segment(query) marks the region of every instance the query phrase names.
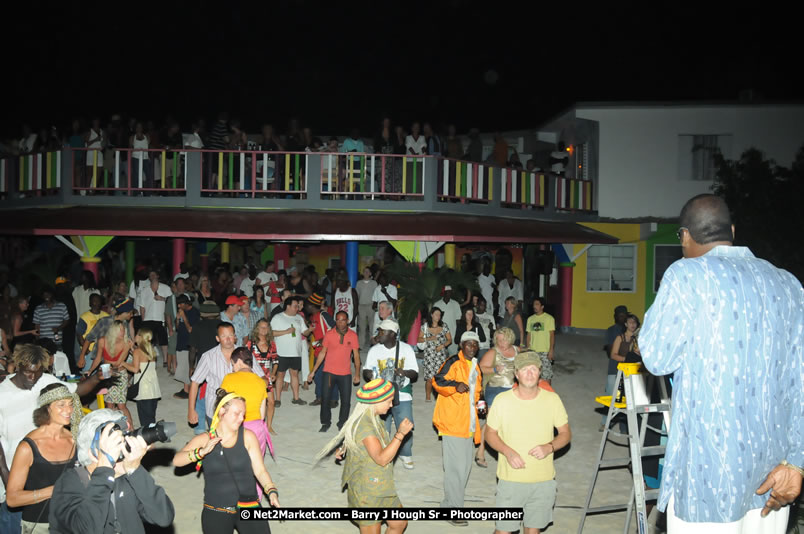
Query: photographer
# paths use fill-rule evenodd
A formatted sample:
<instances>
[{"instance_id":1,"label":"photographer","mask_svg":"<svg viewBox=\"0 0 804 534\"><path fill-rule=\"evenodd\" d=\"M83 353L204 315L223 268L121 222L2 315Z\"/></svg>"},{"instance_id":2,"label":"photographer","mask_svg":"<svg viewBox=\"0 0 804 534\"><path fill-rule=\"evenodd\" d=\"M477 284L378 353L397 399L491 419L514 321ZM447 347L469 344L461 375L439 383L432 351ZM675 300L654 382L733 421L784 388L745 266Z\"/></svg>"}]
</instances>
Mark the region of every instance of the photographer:
<instances>
[{"instance_id":1,"label":"photographer","mask_svg":"<svg viewBox=\"0 0 804 534\"><path fill-rule=\"evenodd\" d=\"M142 436L124 436L120 428L128 428L128 423L121 412L102 408L92 412L83 418L79 426L77 441L78 466L65 472L55 485L50 505L50 533L102 534L111 533L131 534L144 533L143 521L163 527L170 525L174 517L174 508L164 489L156 485L152 477L139 463L149 448Z\"/></svg>"}]
</instances>

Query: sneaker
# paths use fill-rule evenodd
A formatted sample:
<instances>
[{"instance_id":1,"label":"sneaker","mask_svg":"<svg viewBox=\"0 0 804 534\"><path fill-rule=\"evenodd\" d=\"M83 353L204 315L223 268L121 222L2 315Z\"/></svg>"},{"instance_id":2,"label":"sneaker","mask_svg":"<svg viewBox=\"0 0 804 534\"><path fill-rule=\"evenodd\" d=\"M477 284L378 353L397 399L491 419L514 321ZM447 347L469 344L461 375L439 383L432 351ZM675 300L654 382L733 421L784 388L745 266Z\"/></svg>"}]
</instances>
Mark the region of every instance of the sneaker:
<instances>
[{"instance_id":1,"label":"sneaker","mask_svg":"<svg viewBox=\"0 0 804 534\"><path fill-rule=\"evenodd\" d=\"M318 406L321 404L321 400L320 398L316 398L313 402L310 403L311 406Z\"/></svg>"},{"instance_id":2,"label":"sneaker","mask_svg":"<svg viewBox=\"0 0 804 534\"><path fill-rule=\"evenodd\" d=\"M414 469L414 463L411 456L399 456L400 461L401 461L404 468L410 470Z\"/></svg>"},{"instance_id":3,"label":"sneaker","mask_svg":"<svg viewBox=\"0 0 804 534\"><path fill-rule=\"evenodd\" d=\"M447 520L448 523L454 526L465 527L469 526L468 525L468 521L464 520L457 519L455 520Z\"/></svg>"},{"instance_id":4,"label":"sneaker","mask_svg":"<svg viewBox=\"0 0 804 534\"><path fill-rule=\"evenodd\" d=\"M293 399L292 402L293 404L300 405L305 405L309 404L305 401L299 398L300 399Z\"/></svg>"},{"instance_id":5,"label":"sneaker","mask_svg":"<svg viewBox=\"0 0 804 534\"><path fill-rule=\"evenodd\" d=\"M321 427L319 430L320 433L324 433L328 431L330 427L330 425L325 424L321 426Z\"/></svg>"},{"instance_id":6,"label":"sneaker","mask_svg":"<svg viewBox=\"0 0 804 534\"><path fill-rule=\"evenodd\" d=\"M173 395L174 398L179 399L185 399L185 400L189 398L189 394L185 391L181 390L179 391Z\"/></svg>"}]
</instances>

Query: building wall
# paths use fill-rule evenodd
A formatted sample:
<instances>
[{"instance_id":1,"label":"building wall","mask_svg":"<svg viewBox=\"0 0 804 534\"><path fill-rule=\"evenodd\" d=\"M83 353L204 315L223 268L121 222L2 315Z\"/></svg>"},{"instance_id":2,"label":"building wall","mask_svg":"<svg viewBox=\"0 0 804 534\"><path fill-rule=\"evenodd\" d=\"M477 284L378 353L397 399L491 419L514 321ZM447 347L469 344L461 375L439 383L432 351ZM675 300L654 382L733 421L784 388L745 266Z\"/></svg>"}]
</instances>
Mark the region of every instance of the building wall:
<instances>
[{"instance_id":1,"label":"building wall","mask_svg":"<svg viewBox=\"0 0 804 534\"><path fill-rule=\"evenodd\" d=\"M606 329L613 323L613 308L618 305L626 305L630 311L643 319L646 308L645 303L646 242L640 240L640 224L634 223L579 223L588 227L616 237L620 240L620 244L637 244L634 292L588 292L586 288L587 276L587 256L586 251L576 259L573 271L572 304L571 326L576 328L593 329ZM575 245L564 245L572 257L586 245L577 244Z\"/></svg>"},{"instance_id":2,"label":"building wall","mask_svg":"<svg viewBox=\"0 0 804 534\"><path fill-rule=\"evenodd\" d=\"M797 151L804 143L804 106L688 106L636 107L631 108L581 107L576 111L577 118L599 121L599 157L597 197L600 217L624 218L641 217L677 217L684 202L693 196L710 191L711 182L680 180L678 169L679 135L732 134L731 152L723 155L729 159L737 159L747 148L756 147L781 165L789 167Z\"/></svg>"},{"instance_id":3,"label":"building wall","mask_svg":"<svg viewBox=\"0 0 804 534\"><path fill-rule=\"evenodd\" d=\"M680 245L676 233L678 226L677 224L658 224L656 230L646 241L646 267L644 279L645 297L645 310L649 309L656 297L656 291L654 291L654 279L655 245Z\"/></svg>"}]
</instances>

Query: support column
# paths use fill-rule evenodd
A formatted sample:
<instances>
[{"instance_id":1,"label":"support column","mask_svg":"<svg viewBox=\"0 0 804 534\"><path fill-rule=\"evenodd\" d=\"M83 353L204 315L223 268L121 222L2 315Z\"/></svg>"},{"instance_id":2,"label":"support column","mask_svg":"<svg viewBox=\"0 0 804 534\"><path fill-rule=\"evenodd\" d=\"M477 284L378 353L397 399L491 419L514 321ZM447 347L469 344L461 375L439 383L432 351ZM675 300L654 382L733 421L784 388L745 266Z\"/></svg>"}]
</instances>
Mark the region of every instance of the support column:
<instances>
[{"instance_id":1,"label":"support column","mask_svg":"<svg viewBox=\"0 0 804 534\"><path fill-rule=\"evenodd\" d=\"M97 284L99 274L98 269L98 265L102 259L98 257L87 257L83 256L79 259L81 260L83 270L91 271Z\"/></svg>"},{"instance_id":2,"label":"support column","mask_svg":"<svg viewBox=\"0 0 804 534\"><path fill-rule=\"evenodd\" d=\"M359 259L358 250L359 244L355 241L350 241L345 244L346 250L345 265L350 282L352 287L355 289L358 277L358 257Z\"/></svg>"},{"instance_id":3,"label":"support column","mask_svg":"<svg viewBox=\"0 0 804 534\"><path fill-rule=\"evenodd\" d=\"M134 272L136 259L135 256L135 241L131 240L125 242L125 263L126 261L125 271L126 281L127 285L130 285L134 278Z\"/></svg>"},{"instance_id":4,"label":"support column","mask_svg":"<svg viewBox=\"0 0 804 534\"><path fill-rule=\"evenodd\" d=\"M172 243L173 247L173 268L172 277L181 272L180 264L185 261L186 247L185 239L181 238L174 238Z\"/></svg>"},{"instance_id":5,"label":"support column","mask_svg":"<svg viewBox=\"0 0 804 534\"><path fill-rule=\"evenodd\" d=\"M455 261L455 255L456 245L451 243L445 245L444 251L445 257L445 267L455 269L456 266Z\"/></svg>"},{"instance_id":6,"label":"support column","mask_svg":"<svg viewBox=\"0 0 804 534\"><path fill-rule=\"evenodd\" d=\"M571 325L572 303L573 269L576 263L568 262L563 262L559 264L559 273L560 306L559 326L562 330L566 330Z\"/></svg>"},{"instance_id":7,"label":"support column","mask_svg":"<svg viewBox=\"0 0 804 534\"><path fill-rule=\"evenodd\" d=\"M204 275L208 275L209 273L209 266L208 268L209 260L209 255L205 253L203 253L199 255L201 267L201 271Z\"/></svg>"},{"instance_id":8,"label":"support column","mask_svg":"<svg viewBox=\"0 0 804 534\"><path fill-rule=\"evenodd\" d=\"M279 243L275 245L274 252L274 259L276 266L277 271L282 269L286 270L290 265L290 249L289 244L285 243Z\"/></svg>"},{"instance_id":9,"label":"support column","mask_svg":"<svg viewBox=\"0 0 804 534\"><path fill-rule=\"evenodd\" d=\"M185 257L185 262L188 268L189 269L193 267L193 245L188 243L186 248Z\"/></svg>"},{"instance_id":10,"label":"support column","mask_svg":"<svg viewBox=\"0 0 804 534\"><path fill-rule=\"evenodd\" d=\"M221 263L230 263L230 243L227 241L223 241L220 243L221 251Z\"/></svg>"}]
</instances>

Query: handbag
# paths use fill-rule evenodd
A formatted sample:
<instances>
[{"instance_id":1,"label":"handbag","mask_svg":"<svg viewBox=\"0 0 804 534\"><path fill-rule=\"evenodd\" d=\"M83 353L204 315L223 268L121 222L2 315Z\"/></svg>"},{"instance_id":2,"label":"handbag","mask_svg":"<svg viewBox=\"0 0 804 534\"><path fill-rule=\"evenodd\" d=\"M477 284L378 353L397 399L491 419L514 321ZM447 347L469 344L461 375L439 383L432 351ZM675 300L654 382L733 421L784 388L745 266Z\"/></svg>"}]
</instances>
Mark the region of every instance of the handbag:
<instances>
[{"instance_id":1,"label":"handbag","mask_svg":"<svg viewBox=\"0 0 804 534\"><path fill-rule=\"evenodd\" d=\"M139 393L139 386L141 381L148 369L150 365L151 361L149 361L145 368L140 375L140 377L137 381L130 384L127 391L126 397L128 401L134 401Z\"/></svg>"},{"instance_id":2,"label":"handbag","mask_svg":"<svg viewBox=\"0 0 804 534\"><path fill-rule=\"evenodd\" d=\"M221 448L223 457L230 475L235 483L235 486L238 492L238 500L236 505L238 510L245 508L257 508L261 505L257 495L256 487L252 487L253 493L245 496L240 489L237 479L232 472L230 465L226 456L225 449L222 444L218 444Z\"/></svg>"},{"instance_id":3,"label":"handbag","mask_svg":"<svg viewBox=\"0 0 804 534\"><path fill-rule=\"evenodd\" d=\"M417 348L423 352L426 348L426 342L417 342ZM427 325L425 322L424 329L424 336L427 337L428 331Z\"/></svg>"}]
</instances>

